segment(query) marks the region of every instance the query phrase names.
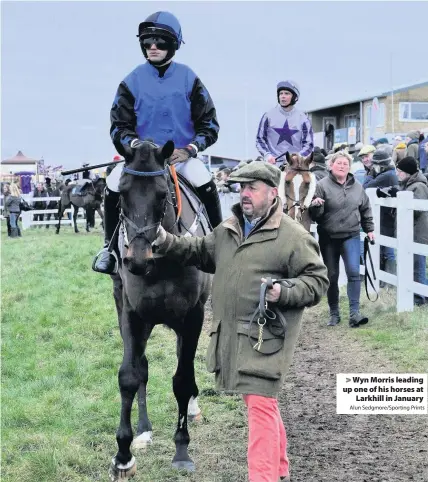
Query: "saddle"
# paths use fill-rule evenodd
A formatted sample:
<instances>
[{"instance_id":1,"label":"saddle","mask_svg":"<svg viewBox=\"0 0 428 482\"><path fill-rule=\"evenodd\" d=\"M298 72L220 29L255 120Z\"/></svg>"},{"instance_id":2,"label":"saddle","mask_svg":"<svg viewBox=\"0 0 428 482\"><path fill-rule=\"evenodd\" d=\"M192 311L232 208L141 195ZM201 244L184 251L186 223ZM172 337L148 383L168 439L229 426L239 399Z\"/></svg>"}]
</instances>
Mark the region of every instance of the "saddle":
<instances>
[{"instance_id":1,"label":"saddle","mask_svg":"<svg viewBox=\"0 0 428 482\"><path fill-rule=\"evenodd\" d=\"M90 184L89 182L86 183L82 185L78 185L74 186L71 192L72 195L80 196L84 197L87 193L88 188Z\"/></svg>"}]
</instances>

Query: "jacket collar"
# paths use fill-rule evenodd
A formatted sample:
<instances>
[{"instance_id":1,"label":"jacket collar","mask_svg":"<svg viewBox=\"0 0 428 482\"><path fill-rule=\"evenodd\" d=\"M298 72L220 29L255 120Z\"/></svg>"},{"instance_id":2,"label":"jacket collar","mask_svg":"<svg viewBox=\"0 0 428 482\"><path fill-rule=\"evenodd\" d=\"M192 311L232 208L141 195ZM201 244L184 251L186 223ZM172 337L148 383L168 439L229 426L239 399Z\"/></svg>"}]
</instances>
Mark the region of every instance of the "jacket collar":
<instances>
[{"instance_id":1,"label":"jacket collar","mask_svg":"<svg viewBox=\"0 0 428 482\"><path fill-rule=\"evenodd\" d=\"M274 230L279 228L283 213L283 207L281 199L277 197L264 217L263 216L250 233L249 238L256 232ZM239 235L240 239L243 239L243 228L244 222L242 210L239 202L232 207L233 216L222 223L224 228L231 230Z\"/></svg>"},{"instance_id":2,"label":"jacket collar","mask_svg":"<svg viewBox=\"0 0 428 482\"><path fill-rule=\"evenodd\" d=\"M336 178L332 173L333 172L329 171L329 177L333 182L339 186L346 188L352 186L354 183L355 185L355 178L353 174L351 172L349 173L348 174L347 178L344 184L339 184Z\"/></svg>"}]
</instances>

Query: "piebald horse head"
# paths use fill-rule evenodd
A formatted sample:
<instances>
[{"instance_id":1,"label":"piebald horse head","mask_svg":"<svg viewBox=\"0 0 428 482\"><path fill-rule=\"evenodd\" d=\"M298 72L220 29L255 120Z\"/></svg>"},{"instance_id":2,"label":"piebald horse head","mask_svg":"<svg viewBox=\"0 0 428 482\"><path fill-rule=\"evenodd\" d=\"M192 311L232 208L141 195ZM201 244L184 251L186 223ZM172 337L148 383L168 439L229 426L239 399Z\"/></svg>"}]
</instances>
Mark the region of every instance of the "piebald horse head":
<instances>
[{"instance_id":1,"label":"piebald horse head","mask_svg":"<svg viewBox=\"0 0 428 482\"><path fill-rule=\"evenodd\" d=\"M288 163L281 175L281 182L279 188L279 194L283 202L284 208L284 212L304 226L309 232L311 220L307 211L313 198L315 191L316 179L314 174L310 172L309 167L313 159L313 153L306 157L304 157L297 153L290 154L286 153L287 163Z\"/></svg>"}]
</instances>

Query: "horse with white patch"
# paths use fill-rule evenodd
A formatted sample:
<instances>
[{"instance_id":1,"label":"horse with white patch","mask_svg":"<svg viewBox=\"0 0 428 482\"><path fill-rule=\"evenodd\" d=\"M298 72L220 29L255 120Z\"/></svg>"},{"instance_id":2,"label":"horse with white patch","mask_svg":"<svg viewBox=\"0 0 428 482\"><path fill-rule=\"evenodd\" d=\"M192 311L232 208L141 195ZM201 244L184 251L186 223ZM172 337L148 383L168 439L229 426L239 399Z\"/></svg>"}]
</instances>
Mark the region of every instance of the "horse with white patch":
<instances>
[{"instance_id":1,"label":"horse with white patch","mask_svg":"<svg viewBox=\"0 0 428 482\"><path fill-rule=\"evenodd\" d=\"M315 193L316 179L314 173L310 172L309 167L313 159L313 152L308 157L304 157L296 153L290 154L286 152L287 164L281 175L281 181L279 187L279 195L283 202L284 208L284 212L304 226L307 231L310 231L311 220L308 209Z\"/></svg>"}]
</instances>

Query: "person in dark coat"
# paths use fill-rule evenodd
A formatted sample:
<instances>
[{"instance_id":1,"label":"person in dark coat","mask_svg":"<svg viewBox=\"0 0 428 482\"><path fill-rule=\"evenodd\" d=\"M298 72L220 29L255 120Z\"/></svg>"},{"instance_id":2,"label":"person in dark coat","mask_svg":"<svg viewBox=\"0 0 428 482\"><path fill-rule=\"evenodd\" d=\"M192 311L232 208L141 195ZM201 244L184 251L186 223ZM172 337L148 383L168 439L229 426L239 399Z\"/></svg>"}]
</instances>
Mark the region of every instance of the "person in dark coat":
<instances>
[{"instance_id":1,"label":"person in dark coat","mask_svg":"<svg viewBox=\"0 0 428 482\"><path fill-rule=\"evenodd\" d=\"M319 243L323 259L328 269L328 275L330 284L327 295L330 312L329 326L335 326L341 321L339 303L339 290L338 281L340 256L344 262L348 279L347 288L350 309L349 326L354 328L367 323L369 319L360 313L360 293L361 289L360 270L360 229L362 228L370 240L374 240L374 224L369 199L361 184L357 182L350 172L352 158L346 151L340 151L333 155L330 161L330 171L329 175L317 183L314 198L309 209L312 218L318 225Z\"/></svg>"},{"instance_id":2,"label":"person in dark coat","mask_svg":"<svg viewBox=\"0 0 428 482\"><path fill-rule=\"evenodd\" d=\"M421 199L428 200L428 182L425 176L419 171L416 159L410 157L406 157L397 164L397 176L399 180L400 190L404 190L413 192L414 199ZM428 245L428 211L414 211L414 242L422 244ZM422 255L414 254L414 281L426 285L428 284L426 274L426 257ZM415 294L414 301L416 305L424 305L427 301L426 297Z\"/></svg>"},{"instance_id":3,"label":"person in dark coat","mask_svg":"<svg viewBox=\"0 0 428 482\"><path fill-rule=\"evenodd\" d=\"M395 168L392 164L392 157L388 155L386 151L378 150L373 154L372 163L372 167L370 171L365 177L363 185L364 189L373 188L388 188L392 186L398 186L398 180ZM380 211L380 234L389 237L395 237L395 209L381 206ZM380 268L388 273L395 274L396 272L395 254L393 248L385 246L380 246ZM382 282L380 282L382 288L386 285Z\"/></svg>"},{"instance_id":4,"label":"person in dark coat","mask_svg":"<svg viewBox=\"0 0 428 482\"><path fill-rule=\"evenodd\" d=\"M324 155L320 152L314 152L313 159L313 161L310 166L310 172L313 172L315 176L317 181L321 180L322 179L327 176L328 176L328 171L326 165L326 160Z\"/></svg>"}]
</instances>

